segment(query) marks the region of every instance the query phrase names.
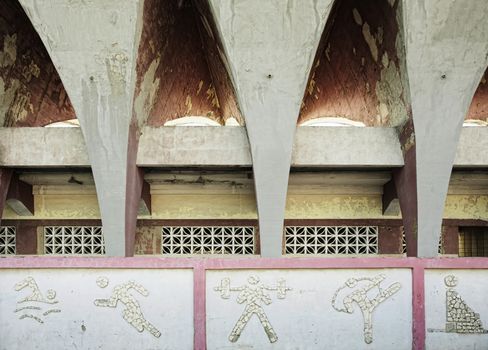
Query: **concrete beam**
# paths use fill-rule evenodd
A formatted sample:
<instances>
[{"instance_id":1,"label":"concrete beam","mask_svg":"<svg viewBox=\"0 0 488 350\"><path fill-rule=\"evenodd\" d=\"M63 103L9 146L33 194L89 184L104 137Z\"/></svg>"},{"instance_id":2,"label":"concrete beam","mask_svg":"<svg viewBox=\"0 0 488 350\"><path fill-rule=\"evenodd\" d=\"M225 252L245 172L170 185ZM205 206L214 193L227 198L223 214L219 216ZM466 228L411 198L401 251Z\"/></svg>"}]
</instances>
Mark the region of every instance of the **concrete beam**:
<instances>
[{"instance_id":1,"label":"concrete beam","mask_svg":"<svg viewBox=\"0 0 488 350\"><path fill-rule=\"evenodd\" d=\"M299 112L311 66L333 1L329 0L286 2L279 0L262 1L254 0L231 2L224 0L210 0L210 5L228 63L228 68L232 77L240 108L245 118L253 164L260 231L261 255L269 257L281 256L285 204L294 135Z\"/></svg>"},{"instance_id":2,"label":"concrete beam","mask_svg":"<svg viewBox=\"0 0 488 350\"><path fill-rule=\"evenodd\" d=\"M488 4L484 0L468 1L457 0L448 2L441 0L419 1L402 0L406 48L406 60L410 91L412 114L415 131L416 159L416 181L418 204L418 256L423 257L433 257L437 255L437 247L450 174L452 169L464 118L476 89L487 64L488 42L488 23L485 19L488 15Z\"/></svg>"},{"instance_id":3,"label":"concrete beam","mask_svg":"<svg viewBox=\"0 0 488 350\"><path fill-rule=\"evenodd\" d=\"M17 167L90 167L90 163L85 142L80 128L32 128L24 127L22 128L0 128L0 166Z\"/></svg>"},{"instance_id":4,"label":"concrete beam","mask_svg":"<svg viewBox=\"0 0 488 350\"><path fill-rule=\"evenodd\" d=\"M382 202L382 209L383 215L388 216L398 216L400 213L400 205L396 189L394 180L392 179L386 183L383 187Z\"/></svg>"},{"instance_id":5,"label":"concrete beam","mask_svg":"<svg viewBox=\"0 0 488 350\"><path fill-rule=\"evenodd\" d=\"M133 122L133 102L136 72L135 68L142 23L142 1L134 0L109 0L101 2L76 2L65 0L53 2L49 0L21 0L20 2L43 41L58 71L78 117L85 140L95 181L101 214L107 256L132 256L134 248L131 244L135 235L135 222L142 184L136 164L138 131Z\"/></svg>"},{"instance_id":6,"label":"concrete beam","mask_svg":"<svg viewBox=\"0 0 488 350\"><path fill-rule=\"evenodd\" d=\"M342 167L400 167L404 164L397 131L393 128L330 127L297 127L292 156L292 167L315 167L319 166Z\"/></svg>"},{"instance_id":7,"label":"concrete beam","mask_svg":"<svg viewBox=\"0 0 488 350\"><path fill-rule=\"evenodd\" d=\"M9 206L17 215L22 216L34 216L34 198L32 190L32 185L20 180L18 174L14 173L11 178L10 185L8 190L6 202Z\"/></svg>"},{"instance_id":8,"label":"concrete beam","mask_svg":"<svg viewBox=\"0 0 488 350\"><path fill-rule=\"evenodd\" d=\"M252 167L249 144L244 127L180 127L143 128L138 148L137 166L144 167L236 166ZM404 166L404 162L397 132L392 128L314 127L298 127L296 133L292 156L292 167L353 167L396 168ZM82 133L79 128L0 128L0 166L40 168L52 167L63 168L90 167L88 155ZM457 150L454 167L472 168L488 168L488 152L480 151L488 148L488 128L484 127L463 128Z\"/></svg>"},{"instance_id":9,"label":"concrete beam","mask_svg":"<svg viewBox=\"0 0 488 350\"><path fill-rule=\"evenodd\" d=\"M147 167L188 166L225 166L230 165L251 167L251 159L245 127L195 127L175 126L177 127L144 128L142 132L137 159L138 166Z\"/></svg>"},{"instance_id":10,"label":"concrete beam","mask_svg":"<svg viewBox=\"0 0 488 350\"><path fill-rule=\"evenodd\" d=\"M4 168L0 168L0 224L1 222L2 216L4 211L7 195L11 180L13 173L13 169Z\"/></svg>"}]
</instances>

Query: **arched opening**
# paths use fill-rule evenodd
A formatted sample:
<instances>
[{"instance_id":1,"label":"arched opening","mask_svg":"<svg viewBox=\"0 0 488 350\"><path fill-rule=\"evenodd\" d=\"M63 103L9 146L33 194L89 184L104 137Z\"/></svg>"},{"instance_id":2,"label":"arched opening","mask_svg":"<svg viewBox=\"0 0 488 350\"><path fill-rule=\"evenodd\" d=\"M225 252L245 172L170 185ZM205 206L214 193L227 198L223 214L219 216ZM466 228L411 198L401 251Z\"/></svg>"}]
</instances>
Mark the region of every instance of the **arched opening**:
<instances>
[{"instance_id":1,"label":"arched opening","mask_svg":"<svg viewBox=\"0 0 488 350\"><path fill-rule=\"evenodd\" d=\"M76 118L74 110L56 69L53 64L41 40L21 6L17 1L2 1L0 5L0 127L40 126Z\"/></svg>"},{"instance_id":2,"label":"arched opening","mask_svg":"<svg viewBox=\"0 0 488 350\"><path fill-rule=\"evenodd\" d=\"M226 121L232 118L242 126L244 123L238 107L232 84L227 72L225 59L207 2L196 2L188 0L178 1L165 1L149 0L144 3L143 27L136 70L137 77L134 107L136 113L147 119L147 124L151 126L176 125L184 125L191 119L186 119L179 123L173 124L173 120L181 118L193 118L189 125L197 125L201 122L194 122L197 117L213 120L218 125L227 125Z\"/></svg>"},{"instance_id":3,"label":"arched opening","mask_svg":"<svg viewBox=\"0 0 488 350\"><path fill-rule=\"evenodd\" d=\"M471 103L463 125L464 127L483 126L488 126L488 67L484 73L476 90Z\"/></svg>"},{"instance_id":4,"label":"arched opening","mask_svg":"<svg viewBox=\"0 0 488 350\"><path fill-rule=\"evenodd\" d=\"M302 104L298 122L299 126L309 120L323 116L346 118L352 121L362 122L365 126L398 126L404 124L408 116L405 69L404 64L404 48L401 27L401 14L400 1L390 1L336 0L330 15L312 68Z\"/></svg>"}]
</instances>

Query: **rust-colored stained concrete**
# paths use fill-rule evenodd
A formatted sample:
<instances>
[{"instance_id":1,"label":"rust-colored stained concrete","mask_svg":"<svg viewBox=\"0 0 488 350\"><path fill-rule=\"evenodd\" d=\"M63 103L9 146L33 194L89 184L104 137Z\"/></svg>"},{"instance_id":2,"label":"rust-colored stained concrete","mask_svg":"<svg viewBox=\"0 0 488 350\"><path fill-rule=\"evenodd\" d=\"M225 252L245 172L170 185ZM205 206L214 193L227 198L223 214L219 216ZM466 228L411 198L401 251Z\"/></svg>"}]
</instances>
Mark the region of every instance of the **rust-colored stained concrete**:
<instances>
[{"instance_id":1,"label":"rust-colored stained concrete","mask_svg":"<svg viewBox=\"0 0 488 350\"><path fill-rule=\"evenodd\" d=\"M165 1L147 0L144 5L143 26L136 69L137 75L135 98L135 113L141 114L139 105L143 104L145 109L143 113L148 113L147 124L151 126L160 126L170 120L185 116L206 116L222 124L226 118L233 116L239 119L241 115L234 115L238 111L235 99L230 91L230 81L228 76L221 76L226 72L220 58L216 53L218 49L210 49L211 43L207 32L201 34L199 27L206 32L196 8L191 1ZM206 38L205 46L202 41L202 35ZM141 96L144 101L137 103ZM210 28L207 19L205 26Z\"/></svg>"},{"instance_id":2,"label":"rust-colored stained concrete","mask_svg":"<svg viewBox=\"0 0 488 350\"><path fill-rule=\"evenodd\" d=\"M0 126L42 126L52 123L76 118L72 105L56 70L41 40L20 5L15 1L2 1L0 5Z\"/></svg>"},{"instance_id":3,"label":"rust-colored stained concrete","mask_svg":"<svg viewBox=\"0 0 488 350\"><path fill-rule=\"evenodd\" d=\"M397 126L403 124L408 113L408 105L405 101L404 85L401 64L397 52L403 49L397 21L398 1L392 6L390 1L338 0L335 4L323 35L311 73L303 101L298 123L319 117L342 117L362 122L367 126Z\"/></svg>"},{"instance_id":4,"label":"rust-colored stained concrete","mask_svg":"<svg viewBox=\"0 0 488 350\"><path fill-rule=\"evenodd\" d=\"M479 84L474 96L467 114L465 119L476 120L481 120L488 121L488 68L487 68Z\"/></svg>"}]
</instances>

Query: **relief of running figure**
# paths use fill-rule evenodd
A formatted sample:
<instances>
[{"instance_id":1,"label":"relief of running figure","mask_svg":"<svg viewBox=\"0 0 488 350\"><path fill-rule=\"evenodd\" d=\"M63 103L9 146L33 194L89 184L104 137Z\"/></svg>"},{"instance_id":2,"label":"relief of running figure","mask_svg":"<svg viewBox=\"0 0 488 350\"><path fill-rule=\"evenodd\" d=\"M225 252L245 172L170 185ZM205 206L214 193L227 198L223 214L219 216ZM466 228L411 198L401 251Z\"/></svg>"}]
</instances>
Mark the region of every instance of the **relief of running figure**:
<instances>
[{"instance_id":1,"label":"relief of running figure","mask_svg":"<svg viewBox=\"0 0 488 350\"><path fill-rule=\"evenodd\" d=\"M229 337L229 342L237 342L243 330L253 315L257 316L270 342L273 343L277 341L278 337L271 324L261 304L270 305L272 301L269 295L264 291L277 291L277 297L284 300L287 291L292 289L285 286L285 280L279 280L276 287L272 287L262 284L257 276L250 276L248 279L248 284L240 287L231 287L229 278L222 279L220 286L214 288L214 290L220 292L223 299L230 299L230 292L240 292L237 297L236 301L240 304L246 303L245 309L233 328Z\"/></svg>"},{"instance_id":2,"label":"relief of running figure","mask_svg":"<svg viewBox=\"0 0 488 350\"><path fill-rule=\"evenodd\" d=\"M126 306L123 312L123 316L124 320L134 327L137 331L142 333L146 328L153 336L158 338L161 336L161 332L154 326L145 319L140 307L139 303L130 292L130 290L134 290L143 296L147 297L149 293L143 286L138 284L133 281L130 281L114 287L112 294L109 299L96 299L94 302L95 305L101 307L107 307L116 308L119 301ZM108 278L104 277L98 277L96 283L100 288L104 288L108 286L109 282Z\"/></svg>"}]
</instances>

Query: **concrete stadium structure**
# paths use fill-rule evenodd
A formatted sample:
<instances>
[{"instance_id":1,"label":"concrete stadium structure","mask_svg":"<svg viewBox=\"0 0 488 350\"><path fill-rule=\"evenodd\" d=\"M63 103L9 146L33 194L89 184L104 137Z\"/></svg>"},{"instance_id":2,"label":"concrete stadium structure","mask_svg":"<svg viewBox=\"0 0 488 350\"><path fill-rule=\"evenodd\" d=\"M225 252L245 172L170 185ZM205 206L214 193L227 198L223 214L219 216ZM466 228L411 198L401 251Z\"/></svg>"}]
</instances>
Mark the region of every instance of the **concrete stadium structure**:
<instances>
[{"instance_id":1,"label":"concrete stadium structure","mask_svg":"<svg viewBox=\"0 0 488 350\"><path fill-rule=\"evenodd\" d=\"M484 0L116 0L10 0L0 3L0 349L134 348L195 349L471 349L488 347L488 307L483 297L488 290L488 3Z\"/></svg>"}]
</instances>

